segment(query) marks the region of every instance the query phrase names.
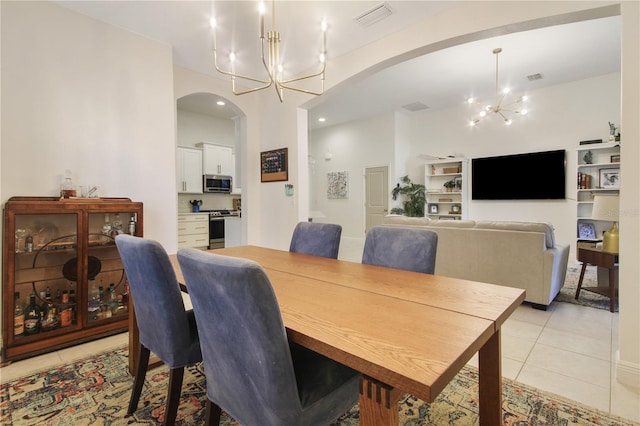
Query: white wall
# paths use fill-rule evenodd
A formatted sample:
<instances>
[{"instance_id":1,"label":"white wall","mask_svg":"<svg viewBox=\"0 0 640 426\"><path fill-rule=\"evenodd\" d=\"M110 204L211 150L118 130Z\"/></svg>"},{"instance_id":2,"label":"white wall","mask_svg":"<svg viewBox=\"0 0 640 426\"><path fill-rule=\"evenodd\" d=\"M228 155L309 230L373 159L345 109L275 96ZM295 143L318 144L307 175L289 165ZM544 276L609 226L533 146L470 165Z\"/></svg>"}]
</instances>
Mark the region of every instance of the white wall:
<instances>
[{"instance_id":1,"label":"white wall","mask_svg":"<svg viewBox=\"0 0 640 426\"><path fill-rule=\"evenodd\" d=\"M365 167L390 166L389 175L390 185L397 180L394 176L395 130L395 121L393 115L385 115L317 130L310 132L309 141L310 210L322 212L325 217L313 221L342 224L344 237L364 238L364 197L363 176ZM349 192L348 199L327 199L327 173L347 171L349 175ZM332 155L330 160L324 159L327 154Z\"/></svg>"},{"instance_id":2,"label":"white wall","mask_svg":"<svg viewBox=\"0 0 640 426\"><path fill-rule=\"evenodd\" d=\"M100 186L99 195L127 197L144 203L145 236L157 239L167 246L176 246L175 113L171 47L97 21L47 2L2 2L2 99L1 191L2 202L14 195L58 196L61 178L66 169L71 170L76 185L94 184Z\"/></svg>"},{"instance_id":3,"label":"white wall","mask_svg":"<svg viewBox=\"0 0 640 426\"><path fill-rule=\"evenodd\" d=\"M219 145L224 145L233 147L235 152L235 122L229 119L225 119L178 109L177 112L177 146L183 146L192 147L201 142Z\"/></svg>"}]
</instances>

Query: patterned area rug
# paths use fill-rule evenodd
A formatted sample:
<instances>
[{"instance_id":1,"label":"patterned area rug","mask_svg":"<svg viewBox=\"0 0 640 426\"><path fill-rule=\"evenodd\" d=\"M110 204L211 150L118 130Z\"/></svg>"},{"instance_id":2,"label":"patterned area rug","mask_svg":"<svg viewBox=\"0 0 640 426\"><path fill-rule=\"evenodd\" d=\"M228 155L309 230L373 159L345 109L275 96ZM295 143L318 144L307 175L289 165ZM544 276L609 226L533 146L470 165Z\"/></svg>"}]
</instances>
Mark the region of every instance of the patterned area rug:
<instances>
[{"instance_id":1,"label":"patterned area rug","mask_svg":"<svg viewBox=\"0 0 640 426\"><path fill-rule=\"evenodd\" d=\"M34 425L157 425L163 422L165 397L169 374L164 366L147 373L147 380L138 409L130 418L124 418L133 381L127 374L127 351L124 347L119 349L8 382L0 385L0 425ZM536 425L633 425L634 423L504 378L503 391L503 424L517 426ZM432 404L427 404L411 396L405 396L399 404L400 424L405 426L430 425L478 425L478 375L476 369L465 367ZM176 425L200 425L204 423L206 388L202 365L186 370ZM360 424L357 405L337 421L336 425L351 426ZM223 414L221 425L238 426L237 422Z\"/></svg>"},{"instance_id":2,"label":"patterned area rug","mask_svg":"<svg viewBox=\"0 0 640 426\"><path fill-rule=\"evenodd\" d=\"M581 291L578 301L575 296L581 268L581 263L569 263L564 286L554 300L560 302L570 303L585 306L601 309L609 310L609 298L599 294L587 291ZM592 266L588 266L583 280L583 287L591 287L597 285L597 275L596 268ZM618 302L616 298L615 306L615 312L618 312Z\"/></svg>"}]
</instances>

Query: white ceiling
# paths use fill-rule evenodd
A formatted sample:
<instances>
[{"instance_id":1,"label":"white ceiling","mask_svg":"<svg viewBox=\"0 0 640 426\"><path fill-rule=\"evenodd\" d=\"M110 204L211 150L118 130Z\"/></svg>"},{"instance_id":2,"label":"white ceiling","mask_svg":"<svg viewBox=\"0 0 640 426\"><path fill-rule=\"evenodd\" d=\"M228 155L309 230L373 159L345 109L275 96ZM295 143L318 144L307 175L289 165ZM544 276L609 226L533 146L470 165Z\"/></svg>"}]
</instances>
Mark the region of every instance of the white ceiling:
<instances>
[{"instance_id":1,"label":"white ceiling","mask_svg":"<svg viewBox=\"0 0 640 426\"><path fill-rule=\"evenodd\" d=\"M500 86L509 85L515 93L525 93L547 86L620 71L620 19L615 16L511 34L464 44L431 53L386 69L337 92L323 95L309 113L309 125L313 128L398 110L408 112L402 106L419 101L431 109L451 107L463 103L470 95L491 101L495 93L495 56L491 51L499 46L504 50L500 55ZM172 45L175 65L227 80L213 69L212 41L209 18L214 15L218 22L218 47L220 55L233 49L238 57L237 71L252 75L260 75L257 2L251 1L55 1L60 5L108 23ZM365 28L352 18L378 5L379 1L276 1L276 28L282 35L282 55L285 61L285 69L296 75L315 66L320 48L320 22L325 17L329 26L327 34L327 56L330 67L331 60L456 5L453 1L386 1L394 13L389 17ZM205 96L194 96L180 102L181 108L228 118L237 114L232 107L221 108ZM543 79L530 82L527 75L542 73ZM316 121L319 116L327 117L326 123L321 125ZM271 19L269 12L266 21L268 31Z\"/></svg>"}]
</instances>

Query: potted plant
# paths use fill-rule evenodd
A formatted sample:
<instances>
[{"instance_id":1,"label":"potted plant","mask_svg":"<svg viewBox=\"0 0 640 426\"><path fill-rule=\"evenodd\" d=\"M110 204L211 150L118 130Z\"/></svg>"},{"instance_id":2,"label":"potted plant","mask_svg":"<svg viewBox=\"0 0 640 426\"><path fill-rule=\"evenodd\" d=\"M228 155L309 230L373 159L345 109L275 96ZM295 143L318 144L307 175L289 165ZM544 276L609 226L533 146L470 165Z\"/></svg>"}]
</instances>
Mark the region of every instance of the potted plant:
<instances>
[{"instance_id":1,"label":"potted plant","mask_svg":"<svg viewBox=\"0 0 640 426\"><path fill-rule=\"evenodd\" d=\"M420 217L424 216L424 211L426 202L425 185L413 183L408 176L404 176L401 178L402 186L399 182L396 187L391 192L393 200L397 200L398 196L402 196L406 199L403 202L403 208L396 207L391 210L391 214L400 214L412 217Z\"/></svg>"},{"instance_id":2,"label":"potted plant","mask_svg":"<svg viewBox=\"0 0 640 426\"><path fill-rule=\"evenodd\" d=\"M443 185L446 189L446 192L452 192L454 187L455 187L455 180L453 179L444 183Z\"/></svg>"}]
</instances>

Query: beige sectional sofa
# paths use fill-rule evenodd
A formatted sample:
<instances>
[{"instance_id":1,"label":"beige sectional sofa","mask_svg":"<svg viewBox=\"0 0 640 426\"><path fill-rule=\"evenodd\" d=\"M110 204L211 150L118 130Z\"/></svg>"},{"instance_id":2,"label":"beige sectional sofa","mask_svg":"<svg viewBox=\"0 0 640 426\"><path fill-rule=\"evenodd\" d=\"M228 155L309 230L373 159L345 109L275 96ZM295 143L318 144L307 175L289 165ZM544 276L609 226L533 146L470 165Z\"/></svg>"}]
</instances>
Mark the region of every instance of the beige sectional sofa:
<instances>
[{"instance_id":1,"label":"beige sectional sofa","mask_svg":"<svg viewBox=\"0 0 640 426\"><path fill-rule=\"evenodd\" d=\"M421 227L435 231L438 235L438 244L435 269L435 274L525 289L526 293L525 301L531 302L535 308L546 309L564 285L570 246L556 242L553 227L547 223L525 222L458 220L435 220L394 215L388 215L383 220L384 226L404 226Z\"/></svg>"}]
</instances>

